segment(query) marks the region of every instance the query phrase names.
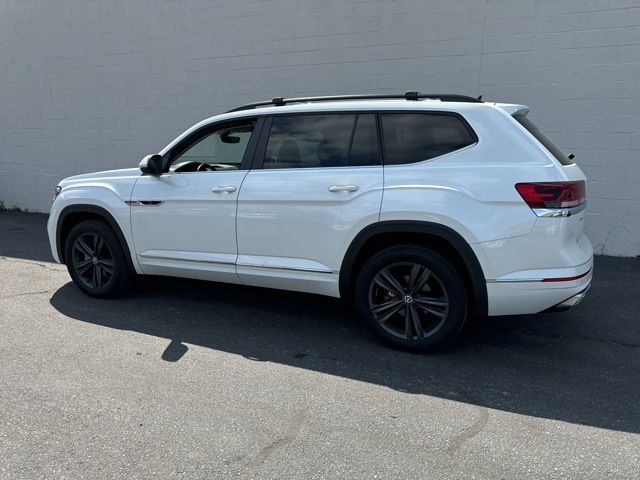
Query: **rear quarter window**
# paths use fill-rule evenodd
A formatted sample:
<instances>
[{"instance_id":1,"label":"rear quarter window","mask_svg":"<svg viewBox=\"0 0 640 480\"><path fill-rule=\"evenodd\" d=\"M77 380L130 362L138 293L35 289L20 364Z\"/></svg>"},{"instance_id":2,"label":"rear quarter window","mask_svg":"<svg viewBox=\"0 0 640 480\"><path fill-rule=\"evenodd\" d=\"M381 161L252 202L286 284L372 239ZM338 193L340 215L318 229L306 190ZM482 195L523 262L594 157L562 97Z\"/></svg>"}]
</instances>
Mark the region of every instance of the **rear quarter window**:
<instances>
[{"instance_id":1,"label":"rear quarter window","mask_svg":"<svg viewBox=\"0 0 640 480\"><path fill-rule=\"evenodd\" d=\"M457 115L450 113L383 113L380 115L382 125L386 165L392 165L413 163L437 157L474 144L478 139L466 122Z\"/></svg>"},{"instance_id":2,"label":"rear quarter window","mask_svg":"<svg viewBox=\"0 0 640 480\"><path fill-rule=\"evenodd\" d=\"M521 114L516 114L512 117L529 132L533 136L563 165L572 165L574 162L548 137L525 115Z\"/></svg>"}]
</instances>

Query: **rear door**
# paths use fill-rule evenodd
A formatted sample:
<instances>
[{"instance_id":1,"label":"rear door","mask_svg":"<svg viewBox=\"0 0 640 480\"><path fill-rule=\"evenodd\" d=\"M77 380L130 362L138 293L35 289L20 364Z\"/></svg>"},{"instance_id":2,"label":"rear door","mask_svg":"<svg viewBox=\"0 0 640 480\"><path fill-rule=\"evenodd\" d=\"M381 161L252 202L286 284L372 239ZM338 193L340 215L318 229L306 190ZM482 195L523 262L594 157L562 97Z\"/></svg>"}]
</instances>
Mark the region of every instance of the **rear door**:
<instances>
[{"instance_id":1,"label":"rear door","mask_svg":"<svg viewBox=\"0 0 640 480\"><path fill-rule=\"evenodd\" d=\"M237 271L243 283L338 296L338 276L342 255L353 238L364 226L378 221L383 192L383 174L376 115L372 113L310 113L272 116L266 120L254 162L254 167L246 176L239 195L237 222L238 248Z\"/></svg>"}]
</instances>

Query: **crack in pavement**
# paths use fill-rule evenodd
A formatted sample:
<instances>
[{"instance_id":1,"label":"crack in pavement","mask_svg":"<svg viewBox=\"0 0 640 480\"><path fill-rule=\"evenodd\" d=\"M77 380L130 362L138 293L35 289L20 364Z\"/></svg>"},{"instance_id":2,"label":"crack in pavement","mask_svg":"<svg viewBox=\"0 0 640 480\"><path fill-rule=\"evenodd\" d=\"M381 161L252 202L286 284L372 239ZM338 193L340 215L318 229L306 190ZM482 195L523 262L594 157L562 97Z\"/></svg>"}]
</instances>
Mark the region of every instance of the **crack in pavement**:
<instances>
[{"instance_id":1,"label":"crack in pavement","mask_svg":"<svg viewBox=\"0 0 640 480\"><path fill-rule=\"evenodd\" d=\"M486 427L489 417L489 412L487 408L479 406L476 406L478 413L478 417L473 424L466 428L461 432L451 438L446 452L451 455L457 452L465 442L477 435Z\"/></svg>"},{"instance_id":2,"label":"crack in pavement","mask_svg":"<svg viewBox=\"0 0 640 480\"><path fill-rule=\"evenodd\" d=\"M0 300L8 299L23 296L37 295L41 294L50 293L54 291L52 290L44 290L42 291L27 292L21 293L8 295L0 297Z\"/></svg>"},{"instance_id":3,"label":"crack in pavement","mask_svg":"<svg viewBox=\"0 0 640 480\"><path fill-rule=\"evenodd\" d=\"M49 262L41 262L30 260L13 257L4 256L0 256L0 260L17 263L23 263L40 266L40 267L57 271L61 271L65 270L64 266L60 264L52 262L48 263Z\"/></svg>"},{"instance_id":4,"label":"crack in pavement","mask_svg":"<svg viewBox=\"0 0 640 480\"><path fill-rule=\"evenodd\" d=\"M272 441L260 450L256 456L245 465L247 467L251 467L255 468L259 466L263 463L278 450L282 449L291 443L297 438L299 434L306 416L306 410L304 410L295 415L285 432L283 436Z\"/></svg>"}]
</instances>

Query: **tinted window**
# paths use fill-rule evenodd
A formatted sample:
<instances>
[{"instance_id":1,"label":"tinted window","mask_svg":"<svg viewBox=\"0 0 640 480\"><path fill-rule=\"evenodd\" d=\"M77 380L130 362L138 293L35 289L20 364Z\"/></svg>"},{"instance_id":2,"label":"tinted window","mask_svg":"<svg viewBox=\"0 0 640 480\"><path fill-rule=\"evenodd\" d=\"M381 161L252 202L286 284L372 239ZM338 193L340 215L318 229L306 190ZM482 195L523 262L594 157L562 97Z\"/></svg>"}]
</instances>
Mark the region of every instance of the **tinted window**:
<instances>
[{"instance_id":1,"label":"tinted window","mask_svg":"<svg viewBox=\"0 0 640 480\"><path fill-rule=\"evenodd\" d=\"M375 118L374 114L325 114L297 115L277 116L273 118L266 150L263 168L301 168L375 165L380 163Z\"/></svg>"},{"instance_id":2,"label":"tinted window","mask_svg":"<svg viewBox=\"0 0 640 480\"><path fill-rule=\"evenodd\" d=\"M349 165L353 166L376 165L380 164L380 154L376 121L375 114L358 114L356 126L351 144Z\"/></svg>"},{"instance_id":3,"label":"tinted window","mask_svg":"<svg viewBox=\"0 0 640 480\"><path fill-rule=\"evenodd\" d=\"M227 126L211 132L197 140L183 151L173 158L172 165L174 168L186 163L193 162L200 164L217 165L223 167L234 168L239 168L244 156L245 151L253 130L253 124L247 124L245 125Z\"/></svg>"},{"instance_id":4,"label":"tinted window","mask_svg":"<svg viewBox=\"0 0 640 480\"><path fill-rule=\"evenodd\" d=\"M526 116L521 114L518 114L513 116L515 120L519 123L545 147L562 165L570 165L574 163L560 148L556 146L554 142L548 137L530 120Z\"/></svg>"},{"instance_id":5,"label":"tinted window","mask_svg":"<svg viewBox=\"0 0 640 480\"><path fill-rule=\"evenodd\" d=\"M475 143L476 140L463 122L457 116L451 115L423 113L381 114L385 153L385 163L390 165L411 163L418 162L445 154Z\"/></svg>"}]
</instances>

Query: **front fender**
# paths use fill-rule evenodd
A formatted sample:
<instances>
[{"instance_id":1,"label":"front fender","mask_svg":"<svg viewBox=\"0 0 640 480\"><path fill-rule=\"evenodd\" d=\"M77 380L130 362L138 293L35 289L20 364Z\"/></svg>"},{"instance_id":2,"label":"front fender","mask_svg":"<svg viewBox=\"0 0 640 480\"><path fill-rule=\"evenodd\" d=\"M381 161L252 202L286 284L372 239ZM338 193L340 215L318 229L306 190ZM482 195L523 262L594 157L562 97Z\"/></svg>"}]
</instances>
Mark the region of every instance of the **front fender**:
<instances>
[{"instance_id":1,"label":"front fender","mask_svg":"<svg viewBox=\"0 0 640 480\"><path fill-rule=\"evenodd\" d=\"M109 188L101 186L71 186L63 189L52 206L48 227L49 235L52 245L52 249L60 262L64 263L64 254L61 235L64 221L70 214L84 213L98 216L108 223L114 231L127 255L127 262L132 270L141 274L141 270L133 253L135 252L130 221L130 206L122 198Z\"/></svg>"}]
</instances>

